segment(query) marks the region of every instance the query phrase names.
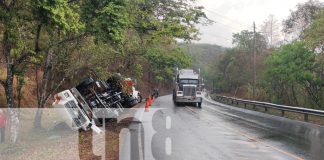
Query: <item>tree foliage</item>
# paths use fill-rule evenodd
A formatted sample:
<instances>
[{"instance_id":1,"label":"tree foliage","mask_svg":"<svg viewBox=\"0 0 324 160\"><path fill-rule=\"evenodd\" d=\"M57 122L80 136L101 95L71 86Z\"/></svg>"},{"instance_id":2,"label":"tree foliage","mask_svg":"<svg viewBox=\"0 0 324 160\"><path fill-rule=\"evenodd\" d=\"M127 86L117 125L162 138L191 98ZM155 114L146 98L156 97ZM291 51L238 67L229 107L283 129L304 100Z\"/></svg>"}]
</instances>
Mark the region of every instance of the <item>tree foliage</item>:
<instances>
[{"instance_id":1,"label":"tree foliage","mask_svg":"<svg viewBox=\"0 0 324 160\"><path fill-rule=\"evenodd\" d=\"M267 68L265 71L265 80L269 83L268 87L269 95L282 102L293 105L308 104L301 101L304 93L306 93L306 95L312 103L318 107L321 107L323 95L323 79L320 78L316 71L319 67L316 63L316 54L308 49L303 42L294 42L294 43L282 46L277 50L272 53L266 60Z\"/></svg>"},{"instance_id":2,"label":"tree foliage","mask_svg":"<svg viewBox=\"0 0 324 160\"><path fill-rule=\"evenodd\" d=\"M324 81L323 30L324 21L323 20L323 3L316 0L311 0L305 3L301 3L297 5L297 10L292 11L289 17L283 23L283 31L292 38L284 44L273 47L267 48L268 43L271 43L271 33L267 33L273 29L271 17L265 21L263 28L262 35L257 32L256 37L256 46L257 54L255 58L256 86L256 97L253 99L297 106L303 106L313 108L323 109L324 99L323 83ZM251 98L250 93L253 81L253 74L254 70L253 63L254 57L252 56L254 44L253 40L254 34L248 31L242 31L233 35L233 41L234 47L227 50L225 54L219 57L214 66L214 72L208 72L216 75L213 81L214 91L229 94L236 96L240 96L244 98Z\"/></svg>"},{"instance_id":3,"label":"tree foliage","mask_svg":"<svg viewBox=\"0 0 324 160\"><path fill-rule=\"evenodd\" d=\"M303 34L306 43L311 49L316 50L316 49L323 54L324 50L324 12L324 7L321 11L316 14L314 22L310 25L310 27L305 30Z\"/></svg>"},{"instance_id":4,"label":"tree foliage","mask_svg":"<svg viewBox=\"0 0 324 160\"><path fill-rule=\"evenodd\" d=\"M161 81L171 80L168 76L173 70L175 65L186 66L190 63L190 57L177 47L175 39L181 39L189 41L197 38L198 32L194 24L206 22L207 18L200 7L193 5L194 0L177 1L173 0L137 0L131 1L123 0L0 0L0 32L2 53L1 58L1 67L5 66L6 76L0 80L0 84L4 87L8 107L13 109L17 107L13 91L15 87L12 79L17 78L21 83L27 69L35 72L36 93L39 108L43 108L57 90L71 87L80 79L93 71L103 78L115 72L119 72L127 76L142 78L143 72L150 72ZM12 120L16 120L18 115L14 110L10 115ZM36 119L41 119L42 112L37 112ZM158 65L164 67L164 71L159 71ZM18 126L19 121L15 121L10 124ZM42 122L38 121L34 125L39 127ZM144 67L152 68L150 70L144 71Z\"/></svg>"},{"instance_id":5,"label":"tree foliage","mask_svg":"<svg viewBox=\"0 0 324 160\"><path fill-rule=\"evenodd\" d=\"M298 4L297 6L297 10L293 11L291 11L290 15L287 19L283 21L283 31L288 34L290 34L293 40L303 38L302 36L302 32L311 25L315 18L316 13L324 8L324 4L321 2L317 0L310 0L307 2Z\"/></svg>"},{"instance_id":6,"label":"tree foliage","mask_svg":"<svg viewBox=\"0 0 324 160\"><path fill-rule=\"evenodd\" d=\"M267 47L267 41L265 37L262 34L258 33L255 34L255 40L256 44L254 46L254 34L252 31L244 30L239 33L234 33L233 36L233 45L242 51L247 52L252 54L253 52L253 47L256 46L255 48L257 53L260 54L264 52Z\"/></svg>"},{"instance_id":7,"label":"tree foliage","mask_svg":"<svg viewBox=\"0 0 324 160\"><path fill-rule=\"evenodd\" d=\"M196 43L191 44L187 44L183 43L184 44L180 44L180 46L185 52L189 54L192 60L192 62L190 66L190 68L199 69L200 67L202 77L206 88L212 88L212 82L215 78L217 74L217 72L215 69L215 64L219 63L219 60L225 52L226 48L217 45L207 44L194 44Z\"/></svg>"},{"instance_id":8,"label":"tree foliage","mask_svg":"<svg viewBox=\"0 0 324 160\"><path fill-rule=\"evenodd\" d=\"M168 82L172 81L172 76L173 78L175 71L173 70L177 67L181 68L185 68L189 67L191 63L191 59L189 55L185 54L182 49L176 46L171 46L171 48L165 49L163 48L165 47L156 47L152 48L147 52L151 53L146 55L146 58L152 67L153 73L155 76L155 81L162 82L167 80Z\"/></svg>"},{"instance_id":9,"label":"tree foliage","mask_svg":"<svg viewBox=\"0 0 324 160\"><path fill-rule=\"evenodd\" d=\"M126 0L85 0L81 2L81 14L82 20L86 25L86 32L88 32L92 35L98 40L105 42L109 42L113 41L115 42L119 42L123 41L124 37L124 30L126 26L127 28L128 22L128 15L126 4Z\"/></svg>"}]
</instances>

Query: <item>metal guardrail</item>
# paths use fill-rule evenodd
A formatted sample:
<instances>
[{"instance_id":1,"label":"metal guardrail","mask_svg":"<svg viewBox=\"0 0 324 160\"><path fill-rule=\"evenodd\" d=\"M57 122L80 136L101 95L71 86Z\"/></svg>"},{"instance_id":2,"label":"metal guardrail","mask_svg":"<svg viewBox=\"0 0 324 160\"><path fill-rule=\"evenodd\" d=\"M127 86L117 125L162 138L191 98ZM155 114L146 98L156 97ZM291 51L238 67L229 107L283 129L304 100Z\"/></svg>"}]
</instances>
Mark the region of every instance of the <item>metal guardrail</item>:
<instances>
[{"instance_id":1,"label":"metal guardrail","mask_svg":"<svg viewBox=\"0 0 324 160\"><path fill-rule=\"evenodd\" d=\"M264 107L266 113L268 110L268 108L276 109L281 111L281 116L283 116L285 115L285 111L293 112L297 113L304 114L304 120L307 121L308 121L308 116L311 115L317 116L324 117L324 111L298 107L289 106L276 104L265 102L256 101L248 100L241 99L223 96L215 96L216 99L226 103L234 105L235 102L238 106L239 103L243 103L244 104L244 108L246 108L248 104L253 106L253 110L256 110L256 107Z\"/></svg>"}]
</instances>

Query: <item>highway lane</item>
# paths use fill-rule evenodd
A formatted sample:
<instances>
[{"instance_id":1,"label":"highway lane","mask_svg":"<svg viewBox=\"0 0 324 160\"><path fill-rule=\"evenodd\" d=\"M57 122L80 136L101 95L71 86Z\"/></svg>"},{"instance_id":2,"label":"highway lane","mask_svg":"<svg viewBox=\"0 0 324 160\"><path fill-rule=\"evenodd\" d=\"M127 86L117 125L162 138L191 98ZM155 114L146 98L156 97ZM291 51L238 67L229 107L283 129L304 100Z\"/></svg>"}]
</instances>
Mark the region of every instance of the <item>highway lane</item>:
<instances>
[{"instance_id":1,"label":"highway lane","mask_svg":"<svg viewBox=\"0 0 324 160\"><path fill-rule=\"evenodd\" d=\"M125 156L126 152L122 151L121 159L143 159L147 159L168 160L215 160L236 160L240 159L247 160L283 160L306 159L313 159L308 151L307 144L303 141L283 134L275 131L244 120L238 116L233 114L228 109L203 101L202 109L192 106L174 106L171 95L158 98L151 109L160 109L154 113L152 120L148 120L144 122L145 126L152 126L155 131L145 130L140 123L133 123L130 127L130 132L133 133L133 137L137 137L138 135L142 135L140 138L132 138L130 145L131 149L126 150L131 152L129 156ZM152 139L143 138L145 134L150 134L154 135Z\"/></svg>"}]
</instances>

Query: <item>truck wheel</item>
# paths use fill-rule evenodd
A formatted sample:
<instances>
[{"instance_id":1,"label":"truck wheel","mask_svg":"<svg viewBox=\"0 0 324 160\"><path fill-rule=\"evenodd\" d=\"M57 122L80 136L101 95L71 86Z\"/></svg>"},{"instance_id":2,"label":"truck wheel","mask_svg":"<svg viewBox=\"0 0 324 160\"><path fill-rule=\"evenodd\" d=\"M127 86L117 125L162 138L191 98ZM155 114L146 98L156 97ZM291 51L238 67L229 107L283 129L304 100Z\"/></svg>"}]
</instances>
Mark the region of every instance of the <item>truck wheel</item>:
<instances>
[{"instance_id":1,"label":"truck wheel","mask_svg":"<svg viewBox=\"0 0 324 160\"><path fill-rule=\"evenodd\" d=\"M142 96L140 95L138 95L138 103L141 103L142 101Z\"/></svg>"},{"instance_id":2,"label":"truck wheel","mask_svg":"<svg viewBox=\"0 0 324 160\"><path fill-rule=\"evenodd\" d=\"M202 103L202 102L198 102L198 107L201 108L203 107L201 107Z\"/></svg>"}]
</instances>

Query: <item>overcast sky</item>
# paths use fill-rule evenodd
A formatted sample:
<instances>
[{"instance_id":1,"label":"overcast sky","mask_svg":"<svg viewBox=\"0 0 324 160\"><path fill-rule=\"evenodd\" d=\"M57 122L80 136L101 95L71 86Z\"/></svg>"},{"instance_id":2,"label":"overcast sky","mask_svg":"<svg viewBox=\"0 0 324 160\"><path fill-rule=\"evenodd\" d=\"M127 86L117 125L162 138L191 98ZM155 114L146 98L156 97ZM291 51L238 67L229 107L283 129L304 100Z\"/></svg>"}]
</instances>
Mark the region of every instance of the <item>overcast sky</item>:
<instances>
[{"instance_id":1,"label":"overcast sky","mask_svg":"<svg viewBox=\"0 0 324 160\"><path fill-rule=\"evenodd\" d=\"M255 21L257 30L261 27L260 26L267 18L272 13L280 23L289 16L291 10L295 10L298 3L303 3L309 0L198 0L198 5L203 5L205 8L205 12L209 18L216 22L209 26L199 26L201 34L200 36L201 40L197 43L205 43L216 44L228 47L230 47L232 43L231 38L233 33L246 29L252 30L253 21Z\"/></svg>"}]
</instances>

